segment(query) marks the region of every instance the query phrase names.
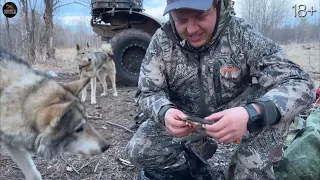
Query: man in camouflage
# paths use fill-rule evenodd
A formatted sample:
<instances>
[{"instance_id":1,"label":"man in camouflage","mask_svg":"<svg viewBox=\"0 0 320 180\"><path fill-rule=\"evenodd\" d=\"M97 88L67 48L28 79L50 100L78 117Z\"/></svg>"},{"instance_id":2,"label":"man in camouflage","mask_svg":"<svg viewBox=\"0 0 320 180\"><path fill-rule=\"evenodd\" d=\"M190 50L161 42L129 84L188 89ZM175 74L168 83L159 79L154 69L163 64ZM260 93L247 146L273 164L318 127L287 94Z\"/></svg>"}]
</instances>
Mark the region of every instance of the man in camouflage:
<instances>
[{"instance_id":1,"label":"man in camouflage","mask_svg":"<svg viewBox=\"0 0 320 180\"><path fill-rule=\"evenodd\" d=\"M242 139L231 159L226 175L226 179L276 179L273 170L273 164L281 159L283 154L282 145L287 134L289 126L294 116L307 107L315 100L315 87L309 76L298 65L287 59L286 55L281 47L255 30L241 19L233 16L233 3L229 0L203 0L199 1L179 0L167 0L167 5L164 14L169 13L171 19L154 33L141 67L137 96L140 109L150 118L142 124L127 146L127 150L131 163L140 168L162 168L170 166L177 162L181 156L181 149L169 145L182 138L198 132L194 126L187 125L182 119L189 115L196 116L217 122L212 125L205 125L203 129L208 136L222 143L232 143L238 139ZM253 91L246 91L254 85L259 88ZM201 148L206 146L199 146L198 152L204 152ZM252 117L252 112L257 113L257 117Z\"/></svg>"}]
</instances>

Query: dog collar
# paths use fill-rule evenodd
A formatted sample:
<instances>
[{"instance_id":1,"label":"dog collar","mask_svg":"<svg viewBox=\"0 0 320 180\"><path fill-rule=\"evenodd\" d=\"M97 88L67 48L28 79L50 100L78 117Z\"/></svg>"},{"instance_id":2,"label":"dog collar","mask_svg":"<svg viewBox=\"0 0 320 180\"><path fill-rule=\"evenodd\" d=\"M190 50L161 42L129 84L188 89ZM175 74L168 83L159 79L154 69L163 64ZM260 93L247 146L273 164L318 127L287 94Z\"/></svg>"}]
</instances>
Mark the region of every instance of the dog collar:
<instances>
[{"instance_id":1,"label":"dog collar","mask_svg":"<svg viewBox=\"0 0 320 180\"><path fill-rule=\"evenodd\" d=\"M83 68L88 66L92 63L89 63L83 66L79 65L79 68L81 72Z\"/></svg>"}]
</instances>

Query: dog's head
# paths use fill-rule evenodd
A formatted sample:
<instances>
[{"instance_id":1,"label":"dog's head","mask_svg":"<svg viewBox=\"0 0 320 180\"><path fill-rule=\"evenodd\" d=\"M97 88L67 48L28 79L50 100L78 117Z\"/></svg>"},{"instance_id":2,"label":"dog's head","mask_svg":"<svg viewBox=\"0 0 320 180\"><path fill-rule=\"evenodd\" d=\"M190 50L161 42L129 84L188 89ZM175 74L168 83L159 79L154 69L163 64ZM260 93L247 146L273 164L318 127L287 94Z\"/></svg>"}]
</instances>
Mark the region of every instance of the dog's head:
<instances>
[{"instance_id":1,"label":"dog's head","mask_svg":"<svg viewBox=\"0 0 320 180\"><path fill-rule=\"evenodd\" d=\"M95 155L103 152L109 148L110 146L105 139L100 136L88 122L85 113L85 107L81 103L77 97L82 88L91 80L87 78L85 79L76 81L62 85L61 84L57 85L53 82L41 91L46 91L46 94L42 95L48 97L45 104L38 111L36 128L39 133L35 144L38 154L49 159L53 156L64 152L68 152L92 155Z\"/></svg>"},{"instance_id":2,"label":"dog's head","mask_svg":"<svg viewBox=\"0 0 320 180\"><path fill-rule=\"evenodd\" d=\"M86 66L90 64L91 64L92 58L92 52L90 47L88 43L87 44L86 46L80 46L77 44L76 46L77 54L75 59L79 66Z\"/></svg>"}]
</instances>

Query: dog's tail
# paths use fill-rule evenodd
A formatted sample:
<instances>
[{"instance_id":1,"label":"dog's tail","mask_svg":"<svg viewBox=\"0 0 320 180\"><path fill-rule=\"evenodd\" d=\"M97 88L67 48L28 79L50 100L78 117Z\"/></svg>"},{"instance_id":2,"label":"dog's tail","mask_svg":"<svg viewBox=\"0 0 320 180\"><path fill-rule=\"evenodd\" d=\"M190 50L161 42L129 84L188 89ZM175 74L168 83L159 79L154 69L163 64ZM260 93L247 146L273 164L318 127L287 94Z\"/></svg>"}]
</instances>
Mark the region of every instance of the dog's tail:
<instances>
[{"instance_id":1,"label":"dog's tail","mask_svg":"<svg viewBox=\"0 0 320 180\"><path fill-rule=\"evenodd\" d=\"M102 50L107 54L110 56L114 56L113 51L111 44L107 43L103 43L101 46Z\"/></svg>"}]
</instances>

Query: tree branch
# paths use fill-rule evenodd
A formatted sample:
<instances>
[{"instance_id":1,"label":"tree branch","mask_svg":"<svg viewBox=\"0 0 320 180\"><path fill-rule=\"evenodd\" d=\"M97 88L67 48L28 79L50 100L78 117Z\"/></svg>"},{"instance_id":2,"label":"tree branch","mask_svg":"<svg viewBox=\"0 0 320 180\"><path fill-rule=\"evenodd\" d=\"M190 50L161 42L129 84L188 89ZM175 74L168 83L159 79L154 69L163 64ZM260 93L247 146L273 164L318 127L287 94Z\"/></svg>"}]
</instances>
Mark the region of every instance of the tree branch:
<instances>
[{"instance_id":1,"label":"tree branch","mask_svg":"<svg viewBox=\"0 0 320 180\"><path fill-rule=\"evenodd\" d=\"M61 159L68 165L79 175L80 175L80 172L71 164L61 155L60 154Z\"/></svg>"},{"instance_id":2,"label":"tree branch","mask_svg":"<svg viewBox=\"0 0 320 180\"><path fill-rule=\"evenodd\" d=\"M73 2L69 3L63 4L57 6L53 8L53 12L54 11L59 8L65 6L75 3Z\"/></svg>"},{"instance_id":3,"label":"tree branch","mask_svg":"<svg viewBox=\"0 0 320 180\"><path fill-rule=\"evenodd\" d=\"M135 131L129 129L123 126L109 121L104 121L107 123L121 128L124 129L129 132L134 133Z\"/></svg>"},{"instance_id":4,"label":"tree branch","mask_svg":"<svg viewBox=\"0 0 320 180\"><path fill-rule=\"evenodd\" d=\"M61 0L57 0L53 3L53 7L55 7L60 1Z\"/></svg>"},{"instance_id":5,"label":"tree branch","mask_svg":"<svg viewBox=\"0 0 320 180\"><path fill-rule=\"evenodd\" d=\"M53 8L53 12L54 11L59 8L65 6L72 4L78 4L86 7L90 7L90 5L86 3L78 1L73 1L75 2L72 2L64 4L59 5ZM55 4L56 5L58 2Z\"/></svg>"}]
</instances>

